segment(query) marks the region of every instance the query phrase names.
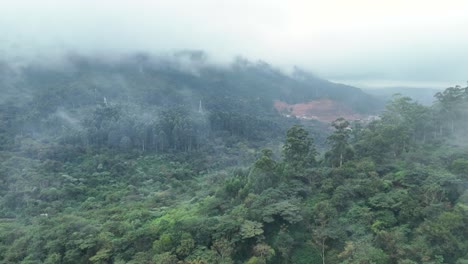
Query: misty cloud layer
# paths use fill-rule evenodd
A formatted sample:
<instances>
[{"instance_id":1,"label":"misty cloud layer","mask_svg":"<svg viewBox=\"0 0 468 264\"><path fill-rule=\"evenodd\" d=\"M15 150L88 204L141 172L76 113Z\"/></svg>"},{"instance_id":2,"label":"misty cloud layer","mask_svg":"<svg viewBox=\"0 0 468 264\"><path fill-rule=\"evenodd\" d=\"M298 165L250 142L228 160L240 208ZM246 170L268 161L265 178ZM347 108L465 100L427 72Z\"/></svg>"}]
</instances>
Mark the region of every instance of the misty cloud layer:
<instances>
[{"instance_id":1,"label":"misty cloud layer","mask_svg":"<svg viewBox=\"0 0 468 264\"><path fill-rule=\"evenodd\" d=\"M312 71L325 78L365 86L383 86L387 83L415 86L421 85L433 87L464 84L468 76L468 54L465 50L468 45L468 18L466 14L468 2L459 0L435 1L412 0L382 1L359 0L355 1L334 0L330 1L240 0L236 1L214 0L186 1L182 0L160 1L99 1L57 0L29 1L22 0L0 3L0 59L20 63L32 60L50 63L56 61L66 52L73 51L84 54L105 56L142 51L160 54L186 49L205 50L212 60L218 62L231 61L234 56L241 55L252 60L260 59L285 68L297 65Z\"/></svg>"}]
</instances>

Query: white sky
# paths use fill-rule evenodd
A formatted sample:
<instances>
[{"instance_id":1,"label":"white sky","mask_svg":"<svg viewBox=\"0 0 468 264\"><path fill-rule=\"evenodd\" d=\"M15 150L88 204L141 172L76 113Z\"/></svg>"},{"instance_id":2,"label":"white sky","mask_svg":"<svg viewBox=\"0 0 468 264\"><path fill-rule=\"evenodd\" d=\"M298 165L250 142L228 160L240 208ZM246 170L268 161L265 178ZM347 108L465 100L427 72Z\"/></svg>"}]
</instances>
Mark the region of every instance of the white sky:
<instances>
[{"instance_id":1,"label":"white sky","mask_svg":"<svg viewBox=\"0 0 468 264\"><path fill-rule=\"evenodd\" d=\"M9 59L40 54L44 57L56 55L71 49L84 53L104 53L142 51L165 52L181 49L204 49L214 60L229 60L238 54L252 60L260 59L284 67L296 65L312 71L325 78L352 83L358 85L382 86L386 83L397 83L402 85L431 86L464 84L468 77L468 1L458 0L321 0L151 0L0 0L0 55Z\"/></svg>"}]
</instances>

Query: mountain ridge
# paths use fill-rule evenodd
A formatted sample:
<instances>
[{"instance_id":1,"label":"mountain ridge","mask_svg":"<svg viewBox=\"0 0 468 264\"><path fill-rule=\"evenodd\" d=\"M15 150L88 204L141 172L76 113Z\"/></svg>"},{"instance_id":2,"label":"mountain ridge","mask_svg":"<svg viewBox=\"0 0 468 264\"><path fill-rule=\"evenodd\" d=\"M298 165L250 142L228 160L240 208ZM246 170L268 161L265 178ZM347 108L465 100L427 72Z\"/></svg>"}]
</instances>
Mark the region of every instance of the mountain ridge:
<instances>
[{"instance_id":1,"label":"mountain ridge","mask_svg":"<svg viewBox=\"0 0 468 264\"><path fill-rule=\"evenodd\" d=\"M76 144L125 148L129 146L145 149L188 151L219 135L224 138L233 136L248 140L281 137L289 126L305 120L284 117L275 107L274 102L279 100L288 104L299 104L321 99L335 101L332 105L342 109L351 109L356 115L369 115L378 111L383 103L357 88L327 81L299 69L288 75L264 62L253 62L240 58L228 65L218 65L207 62L206 55L200 52L183 52L167 57L154 57L142 53L114 60L102 58L71 55L60 65L47 65L31 64L14 69L6 63L2 64L0 78L1 88L4 95L1 105L3 114L15 128L16 133L22 135L54 135L64 141ZM325 137L324 124L311 123L310 127L322 142ZM328 123L333 119L341 116L340 111L331 111L339 114L322 120ZM11 116L22 117L13 122ZM199 112L200 104L204 113Z\"/></svg>"},{"instance_id":2,"label":"mountain ridge","mask_svg":"<svg viewBox=\"0 0 468 264\"><path fill-rule=\"evenodd\" d=\"M222 66L208 63L205 54L200 52L179 52L172 56L160 58L142 54L137 54L113 61L91 57L80 56L75 54L68 56L63 66L45 67L35 64L24 66L15 74L5 62L1 70L3 89L10 90L28 90L33 93L45 88L51 89L58 88L66 92L57 96L65 103L71 101L86 104L95 103L96 99L105 97L109 100L135 100L141 103L165 104L180 103L188 97L194 97L193 103L197 103L201 100L207 101L211 97L245 97L252 98L261 97L273 104L273 100L280 100L292 104L305 102L316 99L326 98L340 102L347 105L360 113L374 112L381 107L382 102L358 88L346 85L334 83L317 77L296 67L293 73L289 75L262 61L254 63L242 58L238 58L228 65Z\"/></svg>"}]
</instances>

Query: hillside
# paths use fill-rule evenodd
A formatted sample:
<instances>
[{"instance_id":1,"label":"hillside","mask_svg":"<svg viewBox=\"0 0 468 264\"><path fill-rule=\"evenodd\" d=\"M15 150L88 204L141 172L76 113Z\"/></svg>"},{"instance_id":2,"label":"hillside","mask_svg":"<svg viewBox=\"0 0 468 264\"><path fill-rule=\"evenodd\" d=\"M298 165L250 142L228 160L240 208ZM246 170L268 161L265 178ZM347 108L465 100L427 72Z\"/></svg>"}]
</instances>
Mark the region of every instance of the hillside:
<instances>
[{"instance_id":1,"label":"hillside","mask_svg":"<svg viewBox=\"0 0 468 264\"><path fill-rule=\"evenodd\" d=\"M355 111L348 106L332 100L328 99L318 99L307 102L294 104L288 104L284 102L278 100L274 102L275 109L282 114L287 117L294 117L305 120L315 120L326 123L331 123L336 119L341 117L351 121L364 120L372 118L372 115L367 114L360 114Z\"/></svg>"},{"instance_id":2,"label":"hillside","mask_svg":"<svg viewBox=\"0 0 468 264\"><path fill-rule=\"evenodd\" d=\"M0 105L4 110L2 114L8 116L16 134L28 134L37 137L51 134L67 142L75 144L97 144L101 146L116 147L127 145L144 150L185 150L206 145L208 138L214 135L223 137L227 135L249 140L282 136L289 125L299 121L285 118L273 107L276 100L291 104L303 103L320 99L333 100L332 108L341 108L347 110L330 109L336 113L321 121L329 122L349 110L359 116L377 112L383 103L357 88L329 82L315 77L298 69L290 76L263 62L253 63L243 59L237 59L231 64L222 66L209 63L204 52L181 52L173 55L160 57L138 54L113 60L100 58L70 55L59 63L43 64L32 64L12 67L4 62L0 68L0 80L3 97ZM321 126L312 126L319 138L324 138ZM119 144L125 141L129 144Z\"/></svg>"},{"instance_id":3,"label":"hillside","mask_svg":"<svg viewBox=\"0 0 468 264\"><path fill-rule=\"evenodd\" d=\"M21 91L29 98L31 94L45 93L40 96L50 96L52 107L73 107L94 104L106 97L109 102L126 100L147 104L167 105L184 103L198 106L199 100L203 100L208 107L213 98L239 98L266 101L280 100L292 104L323 98L327 98L346 105L356 111L362 113L374 112L381 107L381 102L357 88L340 84L336 84L316 77L297 68L292 74L286 74L264 62L255 63L239 58L229 65L220 66L209 63L204 52L182 52L171 56L157 57L143 54L124 57L116 61L103 58L84 57L76 55L70 55L58 65L31 64L13 69L6 64L0 67L3 89L7 98Z\"/></svg>"},{"instance_id":4,"label":"hillside","mask_svg":"<svg viewBox=\"0 0 468 264\"><path fill-rule=\"evenodd\" d=\"M2 66L0 112L0 262L7 264L109 264L282 264L286 263L303 264L325 263L364 264L465 263L468 259L468 205L468 152L466 141L468 102L468 88L453 87L435 95L438 101L429 107L402 96L394 97L379 117L367 122L351 122L337 116L353 119L364 117L378 110L378 101L358 89L321 80L304 73L286 75L263 63L251 63L241 59L228 66L213 66L206 62L202 53L182 53L170 58L152 58L142 55L112 61L72 56L59 65Z\"/></svg>"}]
</instances>

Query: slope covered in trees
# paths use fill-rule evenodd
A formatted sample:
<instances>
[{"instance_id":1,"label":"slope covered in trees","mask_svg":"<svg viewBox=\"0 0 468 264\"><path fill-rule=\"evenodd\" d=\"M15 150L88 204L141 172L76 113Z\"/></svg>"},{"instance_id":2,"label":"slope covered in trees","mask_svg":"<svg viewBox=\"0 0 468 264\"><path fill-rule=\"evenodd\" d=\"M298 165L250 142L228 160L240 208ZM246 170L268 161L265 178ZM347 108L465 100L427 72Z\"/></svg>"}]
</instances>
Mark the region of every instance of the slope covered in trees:
<instances>
[{"instance_id":1,"label":"slope covered in trees","mask_svg":"<svg viewBox=\"0 0 468 264\"><path fill-rule=\"evenodd\" d=\"M436 95L436 104L423 106L406 97L394 97L379 119L365 125L337 118L325 140L316 130L317 126L300 126L296 120L280 117L262 96L238 96L254 83L243 80L246 86L225 83L217 93L207 89L206 93L220 100L201 98L194 87L204 90L205 85L185 87L171 80L197 79L193 73L169 79L165 73L147 83L168 82L156 89L142 84L140 77L132 85L119 87L116 83L130 82L130 77L115 76L118 82L109 77L91 76L93 72L104 72L95 63L82 62L81 69L91 67L89 71L58 75L31 71L29 77L9 80L10 87L23 83L23 92L33 87L40 87L29 97L21 96L3 101L0 116L0 257L2 263L228 263L465 263L468 259L468 228L468 146L465 133L468 129L468 88L452 87ZM78 76L85 76L70 87L58 84L73 84ZM113 67L101 66L111 73ZM317 146L319 142L325 142L325 147Z\"/></svg>"},{"instance_id":2,"label":"slope covered in trees","mask_svg":"<svg viewBox=\"0 0 468 264\"><path fill-rule=\"evenodd\" d=\"M219 66L208 62L203 52L181 52L172 56L154 57L143 54L124 57L118 60L71 55L60 63L42 64L31 64L17 66L4 63L0 65L0 81L3 97L0 102L1 118L10 126L7 144L11 144L15 135L47 138L73 145L128 149L139 149L143 151L171 152L188 151L205 146L212 137L221 137L225 141L238 141L243 138L252 141L281 137L287 128L298 121L287 119L278 114L274 107L274 100L296 103L321 98L328 98L360 113L371 113L377 111L381 102L355 88L322 80L297 69L292 75L287 75L263 62L253 63L239 58L229 65ZM317 124L317 131L324 130Z\"/></svg>"}]
</instances>

